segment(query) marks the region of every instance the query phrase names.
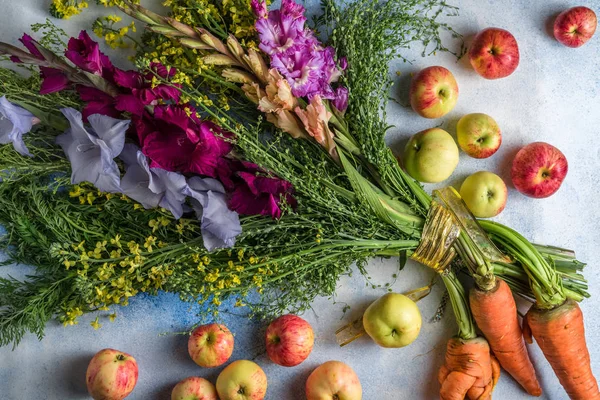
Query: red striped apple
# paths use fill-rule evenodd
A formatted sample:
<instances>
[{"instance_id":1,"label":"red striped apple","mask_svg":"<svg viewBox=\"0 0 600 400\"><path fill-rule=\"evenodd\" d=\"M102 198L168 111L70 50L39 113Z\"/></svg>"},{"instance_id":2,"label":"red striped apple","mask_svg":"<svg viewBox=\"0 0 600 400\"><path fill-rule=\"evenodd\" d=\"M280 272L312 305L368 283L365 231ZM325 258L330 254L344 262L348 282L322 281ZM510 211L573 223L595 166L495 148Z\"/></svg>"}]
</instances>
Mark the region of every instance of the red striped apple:
<instances>
[{"instance_id":1,"label":"red striped apple","mask_svg":"<svg viewBox=\"0 0 600 400\"><path fill-rule=\"evenodd\" d=\"M234 338L232 334L225 325L213 323L213 324L204 325L200 326L193 331L188 341L188 351L190 356L196 364L202 367L216 367L222 365L231 357L234 347Z\"/></svg>"},{"instance_id":2,"label":"red striped apple","mask_svg":"<svg viewBox=\"0 0 600 400\"><path fill-rule=\"evenodd\" d=\"M482 218L490 218L495 216L502 212L506 205L508 194L507 188L504 182L498 175L485 171L479 171L467 177L461 186L460 190L460 194L464 202L475 217Z\"/></svg>"},{"instance_id":3,"label":"red striped apple","mask_svg":"<svg viewBox=\"0 0 600 400\"><path fill-rule=\"evenodd\" d=\"M103 349L93 357L88 366L86 376L87 389L94 400L121 400L128 396L133 390L138 380L138 366L136 360L129 354L112 349Z\"/></svg>"},{"instance_id":4,"label":"red striped apple","mask_svg":"<svg viewBox=\"0 0 600 400\"><path fill-rule=\"evenodd\" d=\"M567 160L563 153L555 147L547 143L541 142L534 142L522 148L517 154L512 164L511 175L512 180L515 187L518 191L530 197L539 198L543 198L548 197L553 194L559 189L567 174L568 170L568 165Z\"/></svg>"},{"instance_id":5,"label":"red striped apple","mask_svg":"<svg viewBox=\"0 0 600 400\"><path fill-rule=\"evenodd\" d=\"M502 136L499 126L493 118L483 113L472 113L464 116L458 121L456 130L458 143L461 149L470 156L476 158L481 159L490 157L499 149L502 142Z\"/></svg>"},{"instance_id":6,"label":"red striped apple","mask_svg":"<svg viewBox=\"0 0 600 400\"><path fill-rule=\"evenodd\" d=\"M307 400L362 400L362 387L359 378L350 366L338 361L328 361L315 369L308 378L306 384L306 394Z\"/></svg>"},{"instance_id":7,"label":"red striped apple","mask_svg":"<svg viewBox=\"0 0 600 400\"><path fill-rule=\"evenodd\" d=\"M269 358L275 363L282 366L289 367L295 366L301 363L308 357L312 350L314 343L314 334L311 325L303 319L294 315L284 315L274 320L268 327L266 333L266 348Z\"/></svg>"},{"instance_id":8,"label":"red striped apple","mask_svg":"<svg viewBox=\"0 0 600 400\"><path fill-rule=\"evenodd\" d=\"M214 385L206 379L199 377L189 377L179 382L173 389L171 396L171 400L218 400L217 393Z\"/></svg>"},{"instance_id":9,"label":"red striped apple","mask_svg":"<svg viewBox=\"0 0 600 400\"><path fill-rule=\"evenodd\" d=\"M586 7L580 6L571 8L559 14L554 23L554 35L557 40L564 45L569 47L576 48L581 46L587 42L595 33L597 26L597 17L594 11Z\"/></svg>"},{"instance_id":10,"label":"red striped apple","mask_svg":"<svg viewBox=\"0 0 600 400\"><path fill-rule=\"evenodd\" d=\"M507 77L515 71L519 64L520 56L517 42L514 36L509 32L503 29L497 28L487 28L477 34L469 48L468 54L470 62L472 66L478 74L487 79L495 79Z\"/></svg>"},{"instance_id":11,"label":"red striped apple","mask_svg":"<svg viewBox=\"0 0 600 400\"><path fill-rule=\"evenodd\" d=\"M457 83L452 73L446 68L439 66L432 66L422 70L414 76L413 76L410 89L410 100L413 110L423 117L432 119L444 116L454 108L458 99L459 91Z\"/></svg>"},{"instance_id":12,"label":"red striped apple","mask_svg":"<svg viewBox=\"0 0 600 400\"><path fill-rule=\"evenodd\" d=\"M246 360L237 360L228 365L219 375L217 379L216 386L220 400L264 400L267 390L267 377L263 370L254 362Z\"/></svg>"}]
</instances>

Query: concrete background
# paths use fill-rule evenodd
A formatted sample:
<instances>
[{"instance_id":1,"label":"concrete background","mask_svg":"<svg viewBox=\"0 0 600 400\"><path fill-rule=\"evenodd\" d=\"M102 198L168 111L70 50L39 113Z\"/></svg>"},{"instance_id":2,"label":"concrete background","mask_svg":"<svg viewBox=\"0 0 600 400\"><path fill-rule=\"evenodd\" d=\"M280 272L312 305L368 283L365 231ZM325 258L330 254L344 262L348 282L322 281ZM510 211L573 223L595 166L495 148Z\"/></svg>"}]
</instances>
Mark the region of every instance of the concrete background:
<instances>
[{"instance_id":1,"label":"concrete background","mask_svg":"<svg viewBox=\"0 0 600 400\"><path fill-rule=\"evenodd\" d=\"M510 160L521 146L534 141L546 141L562 149L569 161L569 174L560 191L552 197L542 200L529 199L510 188L507 208L496 220L514 227L535 242L559 245L576 250L579 259L589 262L585 275L589 281L592 298L583 302L587 338L595 374L600 372L600 316L597 305L600 294L600 273L596 265L600 240L600 219L598 209L600 141L600 33L581 49L569 49L556 42L551 35L552 19L562 10L579 4L564 0L532 1L520 0L453 0L461 9L460 17L447 19L469 41L479 29L495 26L510 30L518 40L522 63L511 77L494 81L483 80L471 69L466 59L458 62L449 55L421 58L418 50L404 53L413 63L391 65L391 71L401 71L391 94L402 104L407 104L407 89L411 73L429 65L443 65L454 73L461 90L457 107L443 119L433 122L419 117L408 108L392 102L389 109L389 122L396 126L390 131L389 144L399 152L410 135L438 124L454 135L457 118L469 112L484 112L494 117L503 130L504 142L498 153L486 160L470 159L462 152L460 166L447 183L459 186L465 177L478 170L489 170L499 174L509 183ZM196 366L187 356L186 337L171 334L185 329L195 322L194 312L174 295L165 294L157 297L140 296L132 300L129 307L116 310L118 317L114 323L107 322L106 313L100 314L103 327L96 332L88 325L96 315L84 316L78 326L65 328L54 322L49 324L43 342L29 335L14 352L8 347L0 348L0 400L40 399L87 399L84 379L87 363L94 353L107 346L134 354L139 363L140 379L131 399L169 399L172 386L186 376L199 375L214 381L220 369L204 370ZM365 337L344 348L336 346L334 332L338 327L360 315L369 303L385 292L369 288L364 277L357 273L341 279L335 299L317 299L313 310L303 315L314 327L317 339L314 351L305 363L289 370L268 361L262 345L265 326L233 316L224 319L237 338L233 359L252 358L263 367L269 379L268 400L304 399L304 382L311 371L322 362L333 359L344 361L353 367L362 381L365 400L436 399L438 388L436 373L443 360L445 341L457 331L452 312L448 311L440 323L429 323L439 303L441 288L419 303L425 324L419 339L406 349L383 350ZM47 17L48 0L0 0L0 38L13 44L30 25ZM533 345L530 350L544 390L543 399L561 400L567 397L537 346ZM410 263L391 287L399 293L426 284L432 275L424 268ZM372 260L368 269L374 283L391 282L397 267L396 260ZM508 375L504 373L494 393L496 399L519 399L527 397ZM104 10L94 7L73 20L58 23L72 34L86 27ZM10 266L0 269L0 274L20 276L31 269L25 266ZM600 1L582 0L581 4L587 5L600 14ZM319 1L311 0L306 4L314 10ZM158 0L145 0L146 5L158 5ZM352 307L346 315L341 311L346 304Z\"/></svg>"}]
</instances>

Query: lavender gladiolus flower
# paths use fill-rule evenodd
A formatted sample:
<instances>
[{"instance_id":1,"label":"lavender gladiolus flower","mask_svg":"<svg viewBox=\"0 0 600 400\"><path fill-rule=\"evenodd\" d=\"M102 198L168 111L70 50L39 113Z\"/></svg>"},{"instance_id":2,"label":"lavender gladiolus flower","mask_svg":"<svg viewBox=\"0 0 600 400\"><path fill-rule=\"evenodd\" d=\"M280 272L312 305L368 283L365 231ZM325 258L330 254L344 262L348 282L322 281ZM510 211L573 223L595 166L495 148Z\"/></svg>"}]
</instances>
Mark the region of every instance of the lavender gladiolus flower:
<instances>
[{"instance_id":1,"label":"lavender gladiolus flower","mask_svg":"<svg viewBox=\"0 0 600 400\"><path fill-rule=\"evenodd\" d=\"M205 248L209 251L220 248L229 248L235 245L236 238L242 231L238 214L228 208L224 187L219 181L209 178L192 177L188 181L188 189L187 193L191 198L191 204L201 224L201 230Z\"/></svg>"},{"instance_id":2,"label":"lavender gladiolus flower","mask_svg":"<svg viewBox=\"0 0 600 400\"><path fill-rule=\"evenodd\" d=\"M179 173L167 171L159 168L150 168L147 158L137 146L132 144L126 144L120 158L126 163L126 172L121 182L121 187L122 193L137 201L147 209L155 208L160 206L170 211L177 220L182 217L184 211L183 206L186 197L187 185L185 177Z\"/></svg>"},{"instance_id":3,"label":"lavender gladiolus flower","mask_svg":"<svg viewBox=\"0 0 600 400\"><path fill-rule=\"evenodd\" d=\"M120 120L98 114L91 115L88 119L91 129L84 126L81 113L71 108L66 108L61 110L64 116L69 120L71 128L56 138L56 143L62 147L68 159L71 163L72 170L71 181L74 184L86 181L91 183L102 192L120 193L120 173L117 165L113 159L123 151L126 132L130 124L130 120Z\"/></svg>"},{"instance_id":4,"label":"lavender gladiolus flower","mask_svg":"<svg viewBox=\"0 0 600 400\"><path fill-rule=\"evenodd\" d=\"M40 122L34 115L27 110L10 102L4 96L0 98L0 144L5 144L12 143L16 151L22 155L27 156L32 156L29 152L23 140L23 134L30 132L35 122Z\"/></svg>"}]
</instances>

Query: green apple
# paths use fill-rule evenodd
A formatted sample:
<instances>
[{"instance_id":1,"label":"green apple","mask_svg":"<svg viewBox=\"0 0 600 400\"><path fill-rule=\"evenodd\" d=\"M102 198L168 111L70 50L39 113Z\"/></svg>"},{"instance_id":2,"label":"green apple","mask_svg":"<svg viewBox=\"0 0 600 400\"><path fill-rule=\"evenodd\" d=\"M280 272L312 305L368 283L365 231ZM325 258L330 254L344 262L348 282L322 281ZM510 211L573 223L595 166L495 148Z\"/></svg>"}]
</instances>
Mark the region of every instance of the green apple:
<instances>
[{"instance_id":1,"label":"green apple","mask_svg":"<svg viewBox=\"0 0 600 400\"><path fill-rule=\"evenodd\" d=\"M267 377L263 370L254 362L247 360L237 360L228 365L219 375L216 382L216 387L220 400L262 400L266 396L267 386Z\"/></svg>"},{"instance_id":2,"label":"green apple","mask_svg":"<svg viewBox=\"0 0 600 400\"><path fill-rule=\"evenodd\" d=\"M457 128L457 140L461 149L470 156L476 158L480 159L489 157L495 153L499 148L502 142L502 137L500 129L498 125L494 119L488 115L481 113L472 113L464 116L458 121Z\"/></svg>"},{"instance_id":3,"label":"green apple","mask_svg":"<svg viewBox=\"0 0 600 400\"><path fill-rule=\"evenodd\" d=\"M435 183L444 181L452 174L458 164L459 156L458 148L454 140L450 134L443 130L438 128L432 128L413 135L407 144L404 153L404 158L403 162L408 174L420 182Z\"/></svg>"},{"instance_id":4,"label":"green apple","mask_svg":"<svg viewBox=\"0 0 600 400\"><path fill-rule=\"evenodd\" d=\"M397 348L407 346L418 337L422 323L421 315L416 303L409 298L401 294L395 293L388 293L372 303L367 309L363 315L363 326L368 335L379 345L386 348Z\"/></svg>"},{"instance_id":5,"label":"green apple","mask_svg":"<svg viewBox=\"0 0 600 400\"><path fill-rule=\"evenodd\" d=\"M478 218L489 218L498 215L505 207L507 199L507 188L503 180L497 175L493 173L485 171L479 171L469 176L462 184L460 190L460 194L470 211Z\"/></svg>"}]
</instances>

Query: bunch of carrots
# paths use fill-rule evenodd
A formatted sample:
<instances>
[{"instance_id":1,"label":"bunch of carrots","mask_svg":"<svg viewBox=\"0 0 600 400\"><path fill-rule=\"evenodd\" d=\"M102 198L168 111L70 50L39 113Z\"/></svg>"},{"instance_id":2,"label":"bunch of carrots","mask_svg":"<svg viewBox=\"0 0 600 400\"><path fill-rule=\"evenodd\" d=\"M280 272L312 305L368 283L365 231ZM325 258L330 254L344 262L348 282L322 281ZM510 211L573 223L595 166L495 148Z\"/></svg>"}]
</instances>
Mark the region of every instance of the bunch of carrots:
<instances>
[{"instance_id":1,"label":"bunch of carrots","mask_svg":"<svg viewBox=\"0 0 600 400\"><path fill-rule=\"evenodd\" d=\"M516 305L509 285L502 279L494 275L495 265L483 257L469 237L464 233L459 236L454 247L466 264L476 286L471 290L468 301L464 290L451 272L444 272L442 276L449 293L459 328L458 336L448 342L445 364L440 369L438 377L441 385L440 396L442 400L484 400L489 398L499 375L497 363L517 381L530 395L540 396L542 391L528 353L525 341L531 344L535 338L569 397L575 400L600 400L600 393L597 382L592 372L585 337L583 315L577 302L582 299L580 295L565 287L554 264L552 248L546 255L543 249L532 244L517 232L500 224L488 221L480 221L481 225L496 245L503 249L521 265L527 274L535 302L523 319L523 327L519 324ZM473 324L473 318L485 338L476 337Z\"/></svg>"}]
</instances>

